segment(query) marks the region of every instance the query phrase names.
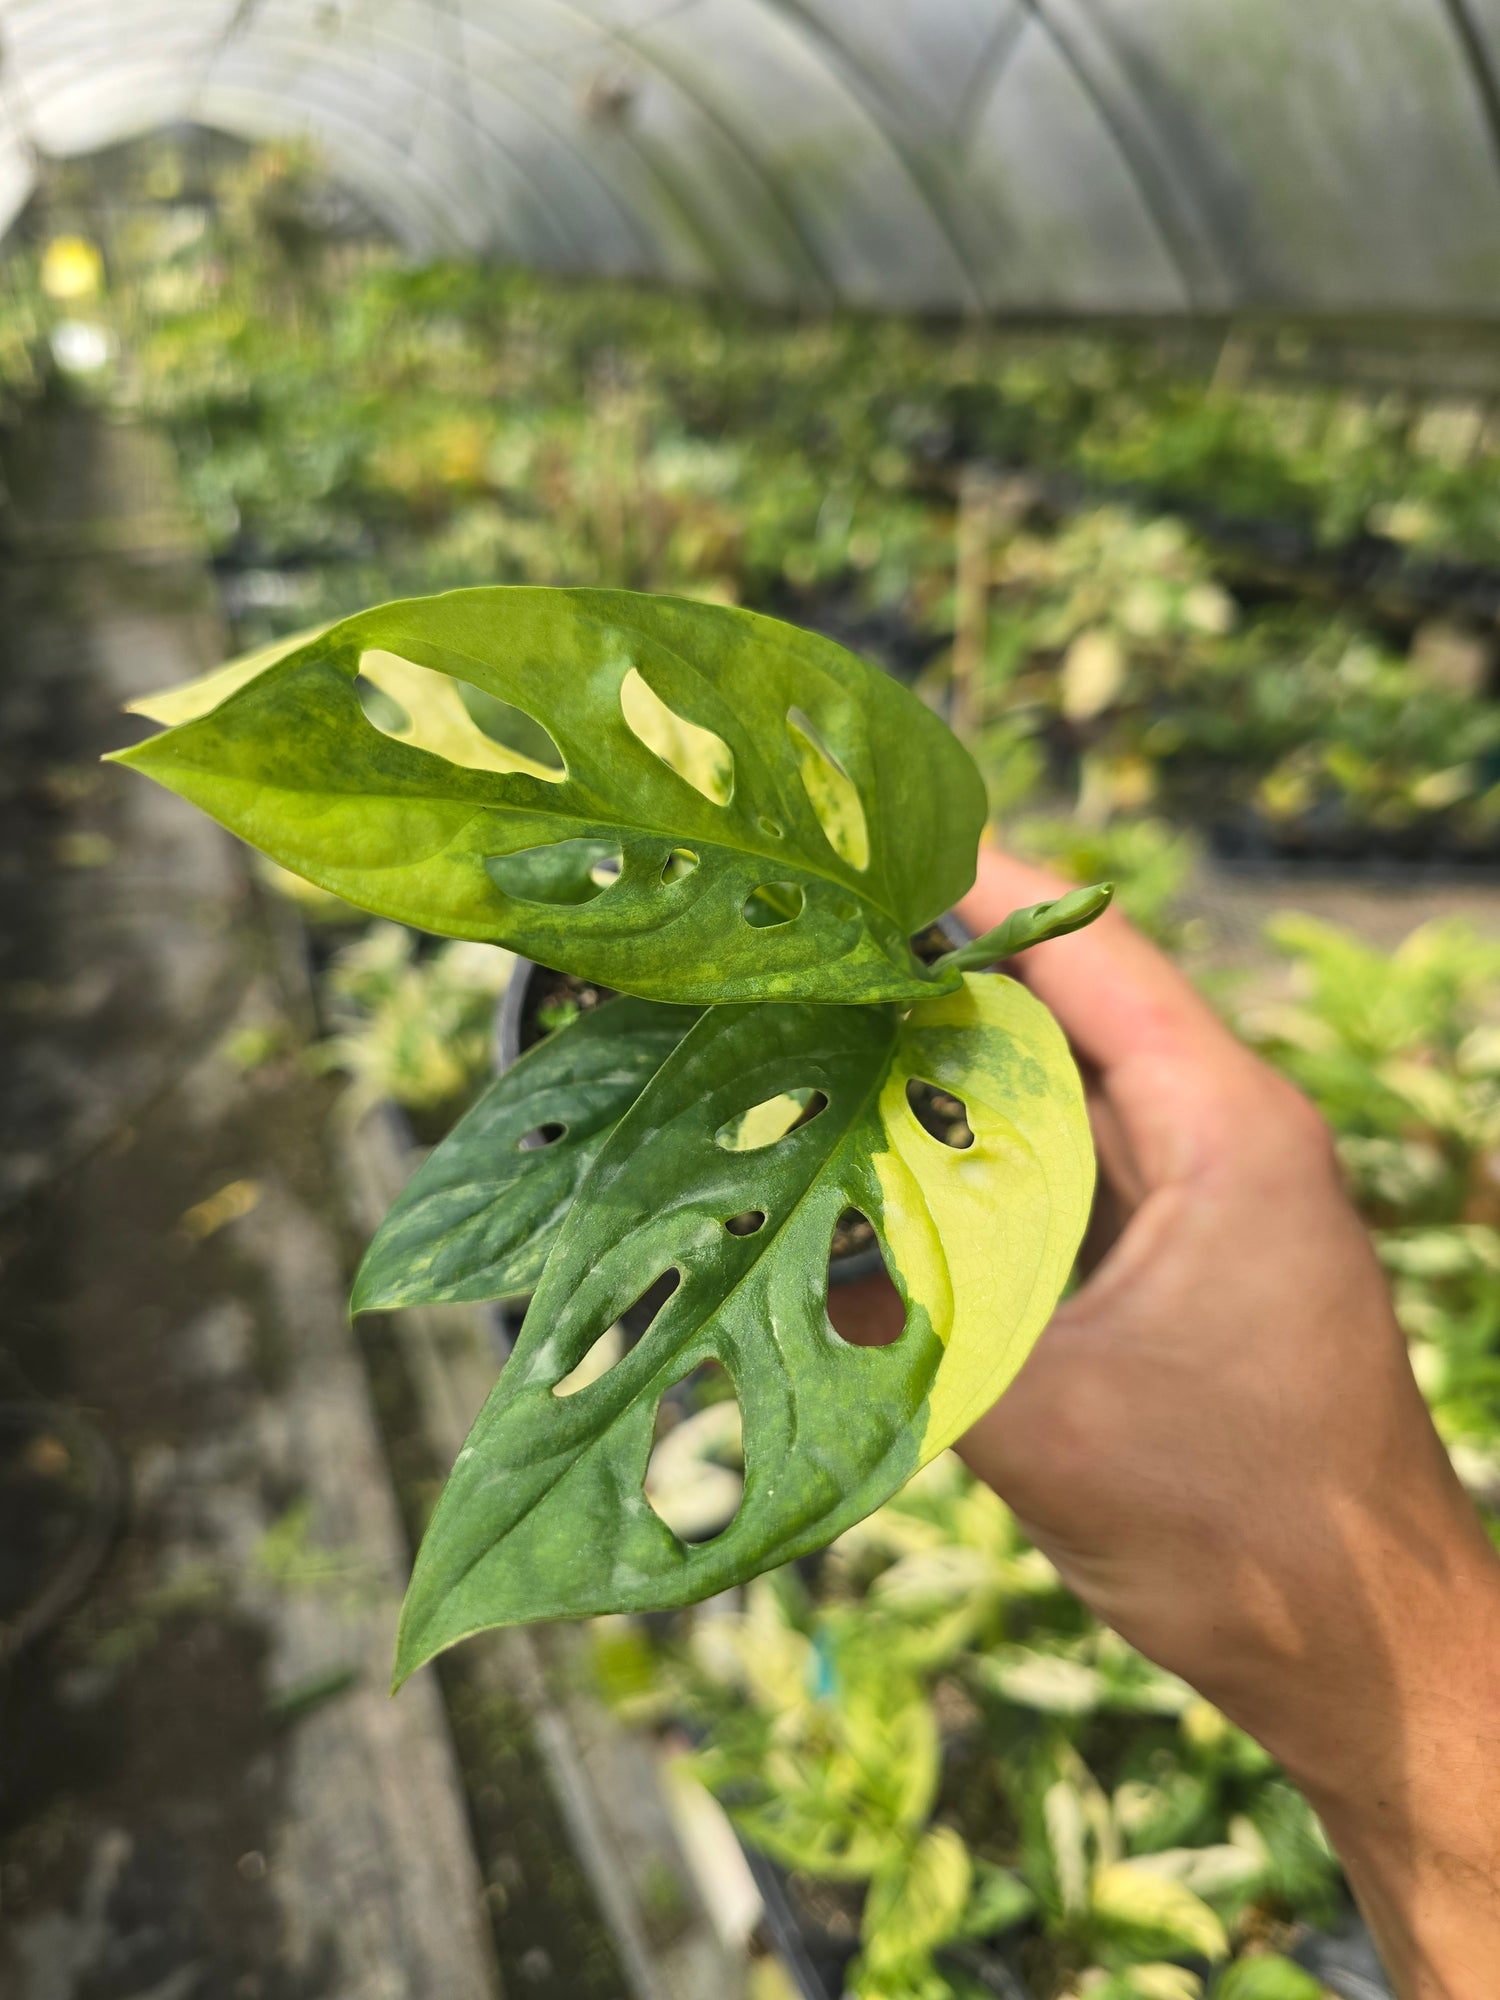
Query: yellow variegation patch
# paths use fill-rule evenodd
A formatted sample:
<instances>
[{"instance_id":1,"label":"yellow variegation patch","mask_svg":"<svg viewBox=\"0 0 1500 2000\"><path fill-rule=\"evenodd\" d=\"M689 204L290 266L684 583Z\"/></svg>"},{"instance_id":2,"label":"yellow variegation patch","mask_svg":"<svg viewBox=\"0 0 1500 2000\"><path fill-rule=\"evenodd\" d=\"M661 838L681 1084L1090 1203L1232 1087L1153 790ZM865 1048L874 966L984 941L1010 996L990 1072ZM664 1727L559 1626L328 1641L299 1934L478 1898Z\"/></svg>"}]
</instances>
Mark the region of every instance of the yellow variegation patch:
<instances>
[{"instance_id":1,"label":"yellow variegation patch","mask_svg":"<svg viewBox=\"0 0 1500 2000\"><path fill-rule=\"evenodd\" d=\"M920 1460L925 1463L956 1439L992 1405L1019 1369L1054 1308L1086 1225L1094 1184L1093 1150L1081 1083L1062 1032L1049 1012L1020 984L1003 976L969 974L961 991L917 1004L907 1018L878 1107L890 1148L873 1159L884 1197L882 1224L908 1299L925 1308L945 1351L931 1392ZM905 1086L915 1077L964 1100L975 1143L958 1152L926 1133L909 1106Z\"/></svg>"},{"instance_id":2,"label":"yellow variegation patch","mask_svg":"<svg viewBox=\"0 0 1500 2000\"><path fill-rule=\"evenodd\" d=\"M212 712L223 701L273 666L328 630L326 625L312 628L249 651L184 682L140 696L125 705L126 711L170 727L194 721Z\"/></svg>"},{"instance_id":3,"label":"yellow variegation patch","mask_svg":"<svg viewBox=\"0 0 1500 2000\"><path fill-rule=\"evenodd\" d=\"M466 768L552 777L556 772L489 736L468 712L456 681L385 650L371 649L360 658L360 673L401 710L403 720L383 733ZM238 690L330 629L321 625L252 650L186 682L136 698L126 710L170 727L206 716Z\"/></svg>"}]
</instances>

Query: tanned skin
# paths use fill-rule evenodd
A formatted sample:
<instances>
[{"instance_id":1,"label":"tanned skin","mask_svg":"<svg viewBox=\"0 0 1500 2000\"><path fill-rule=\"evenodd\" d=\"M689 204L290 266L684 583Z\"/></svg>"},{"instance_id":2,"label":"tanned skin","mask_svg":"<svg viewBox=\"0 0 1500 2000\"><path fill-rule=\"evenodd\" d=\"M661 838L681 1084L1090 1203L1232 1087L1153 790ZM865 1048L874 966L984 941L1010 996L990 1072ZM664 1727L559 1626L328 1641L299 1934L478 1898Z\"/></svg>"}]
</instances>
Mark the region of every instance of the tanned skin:
<instances>
[{"instance_id":1,"label":"tanned skin","mask_svg":"<svg viewBox=\"0 0 1500 2000\"><path fill-rule=\"evenodd\" d=\"M1274 1753L1321 1814L1403 2000L1481 2000L1500 1995L1500 1560L1456 1479L1414 1381L1385 1280L1342 1186L1329 1131L1308 1102L1235 1040L1166 958L1113 911L1084 932L1035 948L1010 966L1061 1020L1083 1069L1102 1176L1084 1286L1060 1308L1013 1385L960 1447L1091 1611L1149 1657L1186 1680ZM977 934L1063 885L991 851L960 914Z\"/></svg>"}]
</instances>

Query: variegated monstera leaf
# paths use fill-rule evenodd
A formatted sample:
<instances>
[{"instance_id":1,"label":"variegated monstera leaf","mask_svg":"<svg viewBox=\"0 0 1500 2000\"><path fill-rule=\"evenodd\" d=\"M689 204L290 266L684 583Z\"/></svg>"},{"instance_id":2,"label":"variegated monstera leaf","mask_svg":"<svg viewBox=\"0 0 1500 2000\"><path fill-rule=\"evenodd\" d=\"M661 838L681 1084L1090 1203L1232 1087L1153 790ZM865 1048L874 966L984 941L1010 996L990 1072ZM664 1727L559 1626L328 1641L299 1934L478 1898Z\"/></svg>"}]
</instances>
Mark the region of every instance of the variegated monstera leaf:
<instances>
[{"instance_id":1,"label":"variegated monstera leaf","mask_svg":"<svg viewBox=\"0 0 1500 2000\"><path fill-rule=\"evenodd\" d=\"M1088 1212L1094 1169L1081 1088L1060 1031L1042 1005L1009 978L968 975L959 991L899 1010L781 1003L709 1009L687 1033L596 1150L552 1246L516 1348L460 1456L422 1546L402 1625L399 1675L464 1635L496 1622L687 1603L818 1546L887 1499L918 1467L955 1440L1003 1391L1041 1330L1066 1279ZM706 1543L686 1544L655 1513L643 1489L663 1395L710 1359L724 1367L742 1409L745 1496L730 1526ZM826 1308L830 1238L851 1207L873 1223L906 1311L904 1331L887 1347L852 1346L835 1332ZM637 1344L576 1390L574 1373L627 1309L669 1276L676 1284ZM909 1103L911 1081L961 1098L973 1143L959 1151L929 1133ZM561 1053L546 1044L501 1080L519 1090L527 1069Z\"/></svg>"},{"instance_id":2,"label":"variegated monstera leaf","mask_svg":"<svg viewBox=\"0 0 1500 2000\"><path fill-rule=\"evenodd\" d=\"M1107 889L1018 912L987 937L928 966L910 941L972 883L984 795L974 764L944 725L900 687L828 642L744 612L618 593L494 589L384 606L139 705L168 729L123 755L292 869L355 903L442 933L498 942L625 993L529 1052L496 1082L421 1168L372 1244L355 1286L357 1308L534 1294L518 1344L455 1467L420 1552L401 1628L397 1678L463 1635L500 1622L687 1603L818 1545L879 1504L988 1408L1021 1365L1063 1286L1087 1216L1094 1169L1081 1088L1060 1030L1022 985L975 969L1092 919ZM702 1542L682 1539L648 1499L647 1468L664 1396L710 1360L724 1368L742 1419L744 1495L729 1525ZM872 1224L905 1314L899 1337L884 1347L846 1343L827 1312L830 1241L851 1209ZM914 1109L926 1087L961 1101L960 1146L935 1138ZM619 1340L621 1315L670 1291L633 1347Z\"/></svg>"},{"instance_id":3,"label":"variegated monstera leaf","mask_svg":"<svg viewBox=\"0 0 1500 2000\"><path fill-rule=\"evenodd\" d=\"M844 1002L914 999L957 981L920 965L908 941L970 886L986 801L976 768L946 726L898 684L830 642L750 612L619 592L494 587L388 604L139 706L175 726L118 757L184 795L284 866L361 907L441 933L497 942L564 970L645 997L696 1004L784 997ZM517 751L484 730L485 704L502 708L541 755Z\"/></svg>"}]
</instances>

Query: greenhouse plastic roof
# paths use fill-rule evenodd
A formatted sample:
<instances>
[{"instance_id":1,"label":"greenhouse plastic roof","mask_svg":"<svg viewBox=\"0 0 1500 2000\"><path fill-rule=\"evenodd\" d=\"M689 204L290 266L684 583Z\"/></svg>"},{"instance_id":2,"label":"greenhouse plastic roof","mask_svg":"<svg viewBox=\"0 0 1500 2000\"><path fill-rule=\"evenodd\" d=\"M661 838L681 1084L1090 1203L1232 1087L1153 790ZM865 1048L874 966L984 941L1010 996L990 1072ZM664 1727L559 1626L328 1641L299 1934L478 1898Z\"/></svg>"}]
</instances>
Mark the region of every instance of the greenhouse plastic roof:
<instances>
[{"instance_id":1,"label":"greenhouse plastic roof","mask_svg":"<svg viewBox=\"0 0 1500 2000\"><path fill-rule=\"evenodd\" d=\"M24 206L40 155L75 156L162 126L193 122L249 139L307 135L414 251L489 253L549 268L726 284L766 299L1029 313L1384 312L1466 318L1500 312L1500 0L1012 0L0 0L0 227Z\"/></svg>"}]
</instances>

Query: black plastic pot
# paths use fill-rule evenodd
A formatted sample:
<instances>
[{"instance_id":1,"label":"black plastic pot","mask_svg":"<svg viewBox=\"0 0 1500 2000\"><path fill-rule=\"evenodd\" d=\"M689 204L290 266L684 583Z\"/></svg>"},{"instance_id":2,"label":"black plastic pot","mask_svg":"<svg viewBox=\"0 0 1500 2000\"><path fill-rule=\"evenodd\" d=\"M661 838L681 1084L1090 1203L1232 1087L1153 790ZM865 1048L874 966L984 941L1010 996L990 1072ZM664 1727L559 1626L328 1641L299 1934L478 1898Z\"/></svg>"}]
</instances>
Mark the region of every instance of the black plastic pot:
<instances>
[{"instance_id":1,"label":"black plastic pot","mask_svg":"<svg viewBox=\"0 0 1500 2000\"><path fill-rule=\"evenodd\" d=\"M846 1971L855 1954L854 1947L803 1916L796 1907L784 1869L744 1842L742 1848L764 1907L767 1939L795 1983L800 2000L842 2000ZM1303 1930L1290 1944L1288 1954L1341 2000L1396 2000L1364 1921L1351 1907L1330 1933ZM997 2000L1035 2000L1034 1991L1016 1969L1013 1947L1019 1932L997 1942L957 1946L938 1955Z\"/></svg>"},{"instance_id":2,"label":"black plastic pot","mask_svg":"<svg viewBox=\"0 0 1500 2000\"><path fill-rule=\"evenodd\" d=\"M794 1982L800 2000L842 2000L848 1970L858 1946L811 1922L797 1910L784 1869L756 1849L742 1842L742 1849L764 1906L767 1939ZM1010 1965L1001 1949L985 1944L969 1944L938 1954L997 2000L1036 2000L1032 1990Z\"/></svg>"},{"instance_id":3,"label":"black plastic pot","mask_svg":"<svg viewBox=\"0 0 1500 2000\"><path fill-rule=\"evenodd\" d=\"M1500 879L1500 839L1480 845L1462 840L1450 825L1437 817L1402 828L1384 829L1352 821L1340 815L1314 812L1292 821L1272 821L1249 809L1238 816L1216 820L1209 828L1210 850L1217 865L1237 873L1297 873L1364 882L1400 884L1487 883Z\"/></svg>"}]
</instances>

